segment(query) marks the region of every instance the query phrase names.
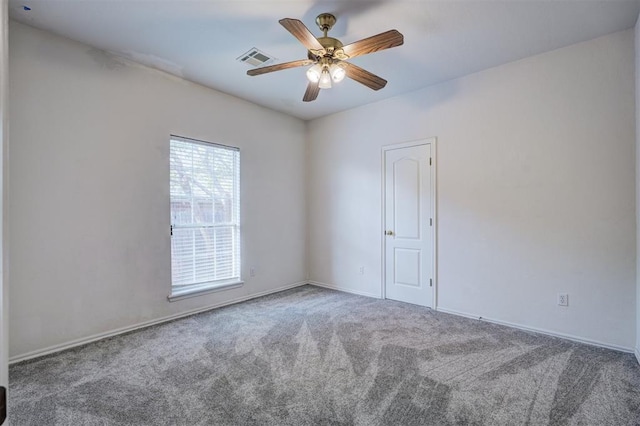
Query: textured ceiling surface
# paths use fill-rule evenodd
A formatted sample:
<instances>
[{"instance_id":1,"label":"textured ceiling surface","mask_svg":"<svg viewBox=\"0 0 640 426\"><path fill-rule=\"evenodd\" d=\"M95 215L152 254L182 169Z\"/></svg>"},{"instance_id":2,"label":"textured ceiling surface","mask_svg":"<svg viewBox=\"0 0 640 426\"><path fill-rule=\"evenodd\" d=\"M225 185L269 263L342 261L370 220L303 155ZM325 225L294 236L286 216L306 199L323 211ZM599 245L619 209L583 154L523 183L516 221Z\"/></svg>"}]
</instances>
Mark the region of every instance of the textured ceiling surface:
<instances>
[{"instance_id":1,"label":"textured ceiling surface","mask_svg":"<svg viewBox=\"0 0 640 426\"><path fill-rule=\"evenodd\" d=\"M376 101L540 53L633 27L640 11L640 1L519 1L456 1L352 0L330 1L284 0L218 0L202 1L180 0L10 0L10 15L12 19L97 47L212 88L303 119L311 119ZM306 58L306 49L277 22L284 17L301 19L316 37L322 35L314 22L317 15L324 12L331 12L339 19L329 35L338 38L345 44L391 29L396 29L405 35L403 46L352 59L353 63L388 80L387 86L379 91L373 91L349 78L327 90L322 90L316 101L303 104L302 99L306 86L305 68L295 68L254 77L247 76L248 65L236 59L254 47L276 58L276 63Z\"/></svg>"}]
</instances>

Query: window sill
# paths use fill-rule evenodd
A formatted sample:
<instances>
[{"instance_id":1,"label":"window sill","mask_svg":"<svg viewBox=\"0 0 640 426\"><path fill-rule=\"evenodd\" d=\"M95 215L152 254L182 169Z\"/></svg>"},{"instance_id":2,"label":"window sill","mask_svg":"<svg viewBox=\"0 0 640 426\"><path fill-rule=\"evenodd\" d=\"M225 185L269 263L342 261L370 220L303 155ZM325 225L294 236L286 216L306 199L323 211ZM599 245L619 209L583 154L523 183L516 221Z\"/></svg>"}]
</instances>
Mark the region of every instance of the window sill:
<instances>
[{"instance_id":1,"label":"window sill","mask_svg":"<svg viewBox=\"0 0 640 426\"><path fill-rule=\"evenodd\" d=\"M183 289L173 291L167 298L171 302L206 294L240 287L245 283L240 280L235 280L221 283L209 283L196 285Z\"/></svg>"}]
</instances>

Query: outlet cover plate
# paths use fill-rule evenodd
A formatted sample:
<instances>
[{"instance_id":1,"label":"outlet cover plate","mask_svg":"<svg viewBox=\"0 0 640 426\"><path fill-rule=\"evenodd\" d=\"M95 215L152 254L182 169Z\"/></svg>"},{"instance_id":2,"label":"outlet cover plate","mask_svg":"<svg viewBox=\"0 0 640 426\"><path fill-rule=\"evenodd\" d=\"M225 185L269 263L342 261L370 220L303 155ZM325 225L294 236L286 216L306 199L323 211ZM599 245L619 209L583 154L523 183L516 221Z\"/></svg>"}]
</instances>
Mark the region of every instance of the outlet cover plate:
<instances>
[{"instance_id":1,"label":"outlet cover plate","mask_svg":"<svg viewBox=\"0 0 640 426\"><path fill-rule=\"evenodd\" d=\"M561 306L568 306L568 294L566 293L559 293L558 296L558 305Z\"/></svg>"}]
</instances>

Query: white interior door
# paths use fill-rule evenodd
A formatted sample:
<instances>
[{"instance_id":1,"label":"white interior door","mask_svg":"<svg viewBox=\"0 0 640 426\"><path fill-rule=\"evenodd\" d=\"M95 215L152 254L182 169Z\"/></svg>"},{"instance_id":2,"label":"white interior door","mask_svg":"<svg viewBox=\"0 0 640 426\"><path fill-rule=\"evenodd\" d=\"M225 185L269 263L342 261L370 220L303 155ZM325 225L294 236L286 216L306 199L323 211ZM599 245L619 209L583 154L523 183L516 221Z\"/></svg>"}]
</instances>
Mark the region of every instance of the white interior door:
<instances>
[{"instance_id":1,"label":"white interior door","mask_svg":"<svg viewBox=\"0 0 640 426\"><path fill-rule=\"evenodd\" d=\"M433 308L433 236L431 152L432 144L428 143L420 145L386 150L384 154L385 192L384 214L385 230L385 294L386 298Z\"/></svg>"}]
</instances>

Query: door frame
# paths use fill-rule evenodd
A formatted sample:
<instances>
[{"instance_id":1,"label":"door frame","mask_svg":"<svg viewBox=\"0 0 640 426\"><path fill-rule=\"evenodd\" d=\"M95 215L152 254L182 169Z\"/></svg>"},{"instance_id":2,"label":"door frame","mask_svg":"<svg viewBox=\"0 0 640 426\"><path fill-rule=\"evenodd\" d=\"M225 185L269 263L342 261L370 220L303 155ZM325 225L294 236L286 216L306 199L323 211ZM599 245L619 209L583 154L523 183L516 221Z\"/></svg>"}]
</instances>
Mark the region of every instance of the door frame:
<instances>
[{"instance_id":1,"label":"door frame","mask_svg":"<svg viewBox=\"0 0 640 426\"><path fill-rule=\"evenodd\" d=\"M431 226L432 240L432 266L431 275L433 280L432 295L432 309L437 310L438 303L437 294L438 283L437 268L437 205L437 184L436 180L437 174L437 137L428 138L382 146L381 151L381 206L382 218L380 230L381 242L381 255L382 261L381 270L380 299L386 299L386 238L384 234L386 227L386 200L385 187L386 177L385 166L386 152L398 149L431 144L431 157L432 161L430 169L431 177L431 206L430 216L433 220L433 226Z\"/></svg>"},{"instance_id":2,"label":"door frame","mask_svg":"<svg viewBox=\"0 0 640 426\"><path fill-rule=\"evenodd\" d=\"M8 344L9 340L8 313L9 303L8 298L9 294L8 283L8 183L8 125L9 121L8 112L8 105L9 101L8 92L9 85L8 80L8 0L0 0L0 385L8 389L8 363L9 353Z\"/></svg>"}]
</instances>

